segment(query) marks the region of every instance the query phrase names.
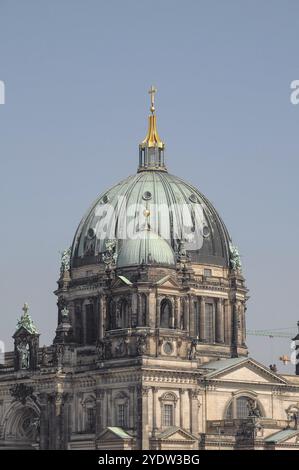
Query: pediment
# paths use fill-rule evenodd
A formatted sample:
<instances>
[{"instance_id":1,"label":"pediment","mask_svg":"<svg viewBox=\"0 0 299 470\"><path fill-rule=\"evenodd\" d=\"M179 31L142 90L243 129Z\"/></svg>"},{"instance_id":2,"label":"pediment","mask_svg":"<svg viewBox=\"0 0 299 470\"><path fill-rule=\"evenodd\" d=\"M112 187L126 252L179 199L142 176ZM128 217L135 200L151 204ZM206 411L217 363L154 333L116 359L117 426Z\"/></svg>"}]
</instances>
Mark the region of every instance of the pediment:
<instances>
[{"instance_id":1,"label":"pediment","mask_svg":"<svg viewBox=\"0 0 299 470\"><path fill-rule=\"evenodd\" d=\"M205 365L205 368L209 370L207 377L219 380L219 379L231 382L255 383L258 384L264 383L265 384L287 384L286 380L277 374L274 373L269 369L251 358L245 358L238 361L232 359L223 361L223 365L221 365L222 361L217 361L213 363Z\"/></svg>"},{"instance_id":2,"label":"pediment","mask_svg":"<svg viewBox=\"0 0 299 470\"><path fill-rule=\"evenodd\" d=\"M164 431L157 436L159 440L176 441L180 441L193 442L197 439L193 435L181 428L169 428Z\"/></svg>"},{"instance_id":3,"label":"pediment","mask_svg":"<svg viewBox=\"0 0 299 470\"><path fill-rule=\"evenodd\" d=\"M173 279L170 275L167 275L156 282L156 286L173 289L173 288L178 289L181 287L177 282L177 281Z\"/></svg>"},{"instance_id":4,"label":"pediment","mask_svg":"<svg viewBox=\"0 0 299 470\"><path fill-rule=\"evenodd\" d=\"M115 289L116 288L121 287L125 287L132 286L132 283L127 277L123 276L117 276L117 277L113 282L111 286L111 288Z\"/></svg>"},{"instance_id":5,"label":"pediment","mask_svg":"<svg viewBox=\"0 0 299 470\"><path fill-rule=\"evenodd\" d=\"M122 428L116 427L107 427L97 438L101 441L119 441L128 440L132 439L132 436L131 436L125 432Z\"/></svg>"}]
</instances>

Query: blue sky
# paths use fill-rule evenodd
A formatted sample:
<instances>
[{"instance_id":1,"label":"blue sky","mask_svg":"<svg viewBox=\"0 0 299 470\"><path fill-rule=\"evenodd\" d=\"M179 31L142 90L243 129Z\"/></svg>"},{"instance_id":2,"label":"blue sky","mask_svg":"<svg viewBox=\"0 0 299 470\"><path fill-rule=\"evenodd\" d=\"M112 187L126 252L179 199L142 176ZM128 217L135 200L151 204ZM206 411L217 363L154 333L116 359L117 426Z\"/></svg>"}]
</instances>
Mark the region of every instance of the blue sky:
<instances>
[{"instance_id":1,"label":"blue sky","mask_svg":"<svg viewBox=\"0 0 299 470\"><path fill-rule=\"evenodd\" d=\"M297 292L299 256L298 186L299 106L290 104L290 82L299 78L299 3L295 0L234 1L166 0L161 1L41 0L0 0L0 80L5 81L6 105L0 105L0 148L1 170L0 200L1 222L0 295L1 337L11 346L10 338L24 301L29 301L32 314L42 334L41 344L48 344L53 337L57 316L54 292L59 270L59 252L70 244L79 220L93 199L103 190L127 175L136 172L139 141L145 136L148 110L148 88L153 83L158 89L156 104L160 133L167 145L167 163L170 171L193 183L211 200L222 216L241 253L250 294L246 326L252 329L269 329L295 326L299 316ZM251 355L268 364L284 353L290 354L289 340L248 337Z\"/></svg>"}]
</instances>

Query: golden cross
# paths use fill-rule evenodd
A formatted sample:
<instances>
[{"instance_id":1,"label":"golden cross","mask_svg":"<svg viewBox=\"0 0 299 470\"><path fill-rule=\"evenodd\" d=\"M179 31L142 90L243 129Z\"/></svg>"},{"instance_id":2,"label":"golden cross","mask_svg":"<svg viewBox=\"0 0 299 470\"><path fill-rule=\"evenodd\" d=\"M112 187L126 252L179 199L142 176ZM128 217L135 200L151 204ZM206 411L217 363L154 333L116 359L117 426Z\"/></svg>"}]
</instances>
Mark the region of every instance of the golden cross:
<instances>
[{"instance_id":1,"label":"golden cross","mask_svg":"<svg viewBox=\"0 0 299 470\"><path fill-rule=\"evenodd\" d=\"M26 303L24 303L24 305L22 309L24 313L24 315L27 315L29 309L29 305Z\"/></svg>"},{"instance_id":2,"label":"golden cross","mask_svg":"<svg viewBox=\"0 0 299 470\"><path fill-rule=\"evenodd\" d=\"M151 107L150 109L153 114L155 110L154 104L154 100L155 94L157 91L157 89L152 85L149 91L148 92L151 96Z\"/></svg>"}]
</instances>

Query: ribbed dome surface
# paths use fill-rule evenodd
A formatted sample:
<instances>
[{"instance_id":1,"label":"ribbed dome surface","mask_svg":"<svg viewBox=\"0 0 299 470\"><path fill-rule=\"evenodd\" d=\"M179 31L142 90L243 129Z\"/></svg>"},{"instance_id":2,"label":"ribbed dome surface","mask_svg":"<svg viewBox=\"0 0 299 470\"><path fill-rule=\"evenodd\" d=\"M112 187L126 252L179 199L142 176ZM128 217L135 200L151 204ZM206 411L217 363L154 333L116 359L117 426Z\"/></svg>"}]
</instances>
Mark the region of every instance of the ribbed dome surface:
<instances>
[{"instance_id":1,"label":"ribbed dome surface","mask_svg":"<svg viewBox=\"0 0 299 470\"><path fill-rule=\"evenodd\" d=\"M106 251L106 239L119 239L119 247L128 236L141 230L148 224L152 231L168 242L174 251L177 252L179 239L191 237L193 242L185 244L193 262L229 266L229 247L230 237L222 220L212 205L196 188L177 177L162 171L141 171L135 175L130 176L102 194L95 202L81 221L74 238L72 249L72 265L76 266L100 261L101 253Z\"/></svg>"}]
</instances>

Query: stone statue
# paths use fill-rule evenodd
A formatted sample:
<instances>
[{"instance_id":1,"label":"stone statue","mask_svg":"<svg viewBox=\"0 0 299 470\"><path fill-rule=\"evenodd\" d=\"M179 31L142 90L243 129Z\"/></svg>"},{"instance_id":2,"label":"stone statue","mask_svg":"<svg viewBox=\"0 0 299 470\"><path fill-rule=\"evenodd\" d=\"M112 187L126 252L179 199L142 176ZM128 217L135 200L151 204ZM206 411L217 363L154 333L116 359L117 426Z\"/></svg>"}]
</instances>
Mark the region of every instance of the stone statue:
<instances>
[{"instance_id":1,"label":"stone statue","mask_svg":"<svg viewBox=\"0 0 299 470\"><path fill-rule=\"evenodd\" d=\"M146 354L147 350L147 341L146 336L139 336L137 340L136 351L137 349L137 354L140 356Z\"/></svg>"},{"instance_id":2,"label":"stone statue","mask_svg":"<svg viewBox=\"0 0 299 470\"><path fill-rule=\"evenodd\" d=\"M124 356L126 356L128 352L128 340L126 339L120 339L118 343L115 348L115 355L119 357Z\"/></svg>"},{"instance_id":3,"label":"stone statue","mask_svg":"<svg viewBox=\"0 0 299 470\"><path fill-rule=\"evenodd\" d=\"M190 360L194 360L196 357L196 344L197 344L195 340L192 340L190 346L188 353L188 359Z\"/></svg>"},{"instance_id":4,"label":"stone statue","mask_svg":"<svg viewBox=\"0 0 299 470\"><path fill-rule=\"evenodd\" d=\"M96 346L97 356L99 360L103 360L105 356L105 345L103 341L102 340L98 340Z\"/></svg>"},{"instance_id":5,"label":"stone statue","mask_svg":"<svg viewBox=\"0 0 299 470\"><path fill-rule=\"evenodd\" d=\"M241 271L242 267L240 256L239 252L237 247L232 244L229 245L230 255L230 265L233 270L237 271Z\"/></svg>"},{"instance_id":6,"label":"stone statue","mask_svg":"<svg viewBox=\"0 0 299 470\"><path fill-rule=\"evenodd\" d=\"M61 264L60 271L61 275L62 275L70 270L71 251L71 248L67 248L69 249L65 249L61 254Z\"/></svg>"},{"instance_id":7,"label":"stone statue","mask_svg":"<svg viewBox=\"0 0 299 470\"><path fill-rule=\"evenodd\" d=\"M106 250L103 254L102 256L103 262L107 265L108 269L110 266L110 268L116 264L117 256L117 240L109 239L105 241L105 246Z\"/></svg>"},{"instance_id":8,"label":"stone statue","mask_svg":"<svg viewBox=\"0 0 299 470\"><path fill-rule=\"evenodd\" d=\"M30 365L30 353L29 344L25 342L21 342L17 346L18 354L19 352L20 369L29 369Z\"/></svg>"},{"instance_id":9,"label":"stone statue","mask_svg":"<svg viewBox=\"0 0 299 470\"><path fill-rule=\"evenodd\" d=\"M105 357L106 359L110 359L112 356L112 346L111 341L105 343Z\"/></svg>"},{"instance_id":10,"label":"stone statue","mask_svg":"<svg viewBox=\"0 0 299 470\"><path fill-rule=\"evenodd\" d=\"M249 411L248 416L253 417L260 417L260 411L257 405L255 400L252 399L248 401L248 407Z\"/></svg>"}]
</instances>

